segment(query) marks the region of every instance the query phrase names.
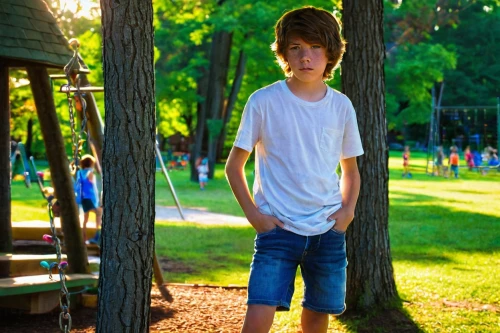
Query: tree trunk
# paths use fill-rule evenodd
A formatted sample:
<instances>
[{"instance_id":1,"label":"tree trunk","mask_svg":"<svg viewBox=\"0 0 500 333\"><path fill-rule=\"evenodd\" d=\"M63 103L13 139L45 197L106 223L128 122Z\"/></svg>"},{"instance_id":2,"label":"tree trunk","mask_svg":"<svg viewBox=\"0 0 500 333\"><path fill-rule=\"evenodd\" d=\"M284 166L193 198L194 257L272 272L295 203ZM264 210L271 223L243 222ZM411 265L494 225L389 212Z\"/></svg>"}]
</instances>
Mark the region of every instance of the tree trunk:
<instances>
[{"instance_id":1,"label":"tree trunk","mask_svg":"<svg viewBox=\"0 0 500 333\"><path fill-rule=\"evenodd\" d=\"M194 148L191 153L190 160L191 180L197 182L198 180L198 174L195 163L198 158L201 154L205 132L205 126L207 115L207 110L205 102L207 94L208 86L208 77L206 74L206 70L200 69L203 74L199 79L197 85L197 93L201 100L197 105L197 120L195 140L194 144Z\"/></svg>"},{"instance_id":2,"label":"tree trunk","mask_svg":"<svg viewBox=\"0 0 500 333\"><path fill-rule=\"evenodd\" d=\"M221 159L223 154L224 146L227 134L227 125L231 119L232 113L238 94L240 90L244 75L246 65L247 57L244 51L240 50L235 76L223 115L223 122L222 129L219 140L218 145L217 156L217 160Z\"/></svg>"},{"instance_id":3,"label":"tree trunk","mask_svg":"<svg viewBox=\"0 0 500 333\"><path fill-rule=\"evenodd\" d=\"M230 53L232 42L232 32L222 31L217 31L213 33L210 61L209 81L206 104L208 118L212 121L222 121L222 113L224 101L224 93L226 84L230 58ZM209 178L213 178L214 171L214 167L216 160L216 153L218 140L220 135L220 131L215 131L209 127L208 160L209 158Z\"/></svg>"},{"instance_id":4,"label":"tree trunk","mask_svg":"<svg viewBox=\"0 0 500 333\"><path fill-rule=\"evenodd\" d=\"M90 273L90 269L88 264L87 253L82 234L77 206L74 193L73 182L68 165L67 157L63 139L55 108L51 87L47 70L45 67L28 67L27 72L35 102L37 112L44 141L47 158L49 163L52 180L54 187L56 196L61 206L61 222L64 235L64 243L66 247L69 265L68 268L70 272L77 273Z\"/></svg>"},{"instance_id":5,"label":"tree trunk","mask_svg":"<svg viewBox=\"0 0 500 333\"><path fill-rule=\"evenodd\" d=\"M9 71L8 67L0 63L0 252L12 253L12 239L11 216L11 191L10 174L11 170L10 159L10 145L11 141L10 136L10 116L9 93ZM3 275L9 276L8 267L6 272L0 267L0 277Z\"/></svg>"},{"instance_id":6,"label":"tree trunk","mask_svg":"<svg viewBox=\"0 0 500 333\"><path fill-rule=\"evenodd\" d=\"M103 47L103 64L106 114L103 153L103 194L104 212L97 320L96 331L108 333L113 332L149 332L154 243L155 194L155 125L154 46L153 13L152 0L131 0L127 1L101 0Z\"/></svg>"},{"instance_id":7,"label":"tree trunk","mask_svg":"<svg viewBox=\"0 0 500 333\"><path fill-rule=\"evenodd\" d=\"M369 309L375 306L383 305L397 296L390 251L388 227L388 150L386 140L385 96L384 73L383 10L383 0L375 0L349 1L343 0L343 11L344 35L347 41L347 50L342 63L342 85L344 93L350 98L357 112L358 122L365 153L358 158L362 186L356 210L356 217L349 230L347 240L348 261L347 278L347 307L351 309Z\"/></svg>"}]
</instances>

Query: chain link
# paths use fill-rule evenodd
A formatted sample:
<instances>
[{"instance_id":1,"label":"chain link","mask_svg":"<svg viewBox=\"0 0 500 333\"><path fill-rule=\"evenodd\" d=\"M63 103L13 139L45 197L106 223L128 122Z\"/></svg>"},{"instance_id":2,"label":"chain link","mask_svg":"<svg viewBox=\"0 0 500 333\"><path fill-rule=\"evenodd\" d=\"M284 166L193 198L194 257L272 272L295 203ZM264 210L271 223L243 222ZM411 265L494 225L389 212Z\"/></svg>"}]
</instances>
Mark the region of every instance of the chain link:
<instances>
[{"instance_id":1,"label":"chain link","mask_svg":"<svg viewBox=\"0 0 500 333\"><path fill-rule=\"evenodd\" d=\"M81 67L78 50L79 50L80 45L78 41L72 38L69 43L74 49L74 53L72 58L64 68L64 70L67 80L67 84L62 86L64 91L65 89L68 103L68 107L72 137L73 156L72 171L76 174L79 164L80 153L82 149L83 143L89 139L87 128L86 102L80 90L81 82L80 75L78 71ZM77 127L74 114L75 114L74 110L73 99L71 95L71 88L73 80L72 75L76 78L76 87L77 91L76 95L82 107L82 120L80 128L77 136L76 126ZM81 138L84 136L85 134L85 138Z\"/></svg>"},{"instance_id":2,"label":"chain link","mask_svg":"<svg viewBox=\"0 0 500 333\"><path fill-rule=\"evenodd\" d=\"M59 275L59 280L61 287L59 298L61 311L59 318L59 322L61 331L66 332L70 332L72 323L71 317L69 313L70 305L70 294L65 283L66 281L66 277L64 271L67 266L67 262L62 261L62 257L61 244L60 239L57 237L56 230L52 208L54 198L48 198L48 212L50 224L50 227L52 235L51 239L52 243L56 250L57 259L58 263L57 267ZM52 274L50 269L49 273L51 278Z\"/></svg>"}]
</instances>

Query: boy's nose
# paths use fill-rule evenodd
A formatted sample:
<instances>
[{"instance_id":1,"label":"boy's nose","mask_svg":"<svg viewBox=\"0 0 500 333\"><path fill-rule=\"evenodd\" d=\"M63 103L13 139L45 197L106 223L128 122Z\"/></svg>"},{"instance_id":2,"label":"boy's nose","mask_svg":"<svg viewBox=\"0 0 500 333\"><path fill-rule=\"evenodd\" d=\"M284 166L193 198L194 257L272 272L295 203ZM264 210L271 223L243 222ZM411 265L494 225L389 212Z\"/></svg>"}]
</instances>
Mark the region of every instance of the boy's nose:
<instances>
[{"instance_id":1,"label":"boy's nose","mask_svg":"<svg viewBox=\"0 0 500 333\"><path fill-rule=\"evenodd\" d=\"M307 50L303 50L300 56L301 63L302 62L309 62L311 59L310 55L310 51L306 49Z\"/></svg>"}]
</instances>

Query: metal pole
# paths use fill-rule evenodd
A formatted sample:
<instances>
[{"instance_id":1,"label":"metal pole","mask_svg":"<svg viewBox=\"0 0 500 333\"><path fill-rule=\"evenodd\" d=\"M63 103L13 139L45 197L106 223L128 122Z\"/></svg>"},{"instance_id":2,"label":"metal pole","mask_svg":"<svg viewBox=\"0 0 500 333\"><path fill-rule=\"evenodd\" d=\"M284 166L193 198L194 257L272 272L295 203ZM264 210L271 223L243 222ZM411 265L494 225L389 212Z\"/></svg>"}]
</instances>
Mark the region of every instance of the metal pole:
<instances>
[{"instance_id":1,"label":"metal pole","mask_svg":"<svg viewBox=\"0 0 500 333\"><path fill-rule=\"evenodd\" d=\"M158 142L156 142L155 147L156 156L160 164L165 177L166 178L169 185L170 190L177 207L177 208L182 219L185 220L181 206L176 195L175 190L172 184L168 174L168 171L165 166L161 156L161 153L158 146Z\"/></svg>"},{"instance_id":2,"label":"metal pole","mask_svg":"<svg viewBox=\"0 0 500 333\"><path fill-rule=\"evenodd\" d=\"M444 88L444 80L441 84L439 97L436 109L436 124L437 132L436 130L437 139L435 144L436 146L440 146L441 144L441 131L440 126L441 126L440 122L441 114L440 116L441 111L440 110L441 104ZM434 155L433 153L433 157L434 159Z\"/></svg>"},{"instance_id":3,"label":"metal pole","mask_svg":"<svg viewBox=\"0 0 500 333\"><path fill-rule=\"evenodd\" d=\"M432 163L434 163L434 130L435 123L434 119L435 103L435 89L433 86L432 90L431 111L431 116L429 130L429 135L427 147L426 168L426 174L429 174L429 155L432 155ZM433 176L434 172L434 168L431 169L431 173Z\"/></svg>"},{"instance_id":4,"label":"metal pole","mask_svg":"<svg viewBox=\"0 0 500 333\"><path fill-rule=\"evenodd\" d=\"M497 97L497 153L499 153L500 155L500 97Z\"/></svg>"}]
</instances>

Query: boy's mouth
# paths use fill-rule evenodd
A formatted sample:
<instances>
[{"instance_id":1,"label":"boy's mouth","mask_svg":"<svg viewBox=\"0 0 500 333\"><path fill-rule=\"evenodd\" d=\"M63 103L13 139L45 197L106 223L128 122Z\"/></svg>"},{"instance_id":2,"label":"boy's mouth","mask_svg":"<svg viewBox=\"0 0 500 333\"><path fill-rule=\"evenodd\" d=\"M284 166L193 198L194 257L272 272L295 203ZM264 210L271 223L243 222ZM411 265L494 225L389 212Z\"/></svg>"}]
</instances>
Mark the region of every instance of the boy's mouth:
<instances>
[{"instance_id":1,"label":"boy's mouth","mask_svg":"<svg viewBox=\"0 0 500 333\"><path fill-rule=\"evenodd\" d=\"M300 71L311 71L314 69L310 68L301 68Z\"/></svg>"}]
</instances>

